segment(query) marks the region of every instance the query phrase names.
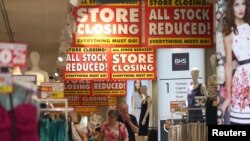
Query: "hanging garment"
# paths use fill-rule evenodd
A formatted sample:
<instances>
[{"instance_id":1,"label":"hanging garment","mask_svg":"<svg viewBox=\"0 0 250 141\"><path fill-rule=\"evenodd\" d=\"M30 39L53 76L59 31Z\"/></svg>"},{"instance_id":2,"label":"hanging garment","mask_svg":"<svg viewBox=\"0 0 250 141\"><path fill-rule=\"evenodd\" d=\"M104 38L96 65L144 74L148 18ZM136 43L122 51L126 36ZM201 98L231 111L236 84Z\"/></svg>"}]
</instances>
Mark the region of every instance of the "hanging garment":
<instances>
[{"instance_id":1,"label":"hanging garment","mask_svg":"<svg viewBox=\"0 0 250 141\"><path fill-rule=\"evenodd\" d=\"M14 109L15 123L17 123L13 126L16 128L16 137L17 141L39 141L38 133L37 128L38 130L37 115L37 108L32 104L20 104ZM10 119L9 113L0 105L0 111L1 123L6 123L0 126L4 129L7 129L3 131L5 132L0 132L0 139L5 139L2 141L12 141L12 136L13 136L11 123L9 124L11 120ZM29 113L28 115L25 111L28 111Z\"/></svg>"}]
</instances>

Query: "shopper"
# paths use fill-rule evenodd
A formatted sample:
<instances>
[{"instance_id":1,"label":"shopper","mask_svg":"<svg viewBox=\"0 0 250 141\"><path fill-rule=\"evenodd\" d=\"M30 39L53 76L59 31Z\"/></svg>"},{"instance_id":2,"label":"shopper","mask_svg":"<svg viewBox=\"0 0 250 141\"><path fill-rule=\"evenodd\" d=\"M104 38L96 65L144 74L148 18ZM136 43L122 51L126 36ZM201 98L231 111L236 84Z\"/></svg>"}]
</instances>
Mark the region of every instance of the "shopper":
<instances>
[{"instance_id":1,"label":"shopper","mask_svg":"<svg viewBox=\"0 0 250 141\"><path fill-rule=\"evenodd\" d=\"M118 121L119 121L125 124L126 127L129 135L129 141L136 141L135 138L135 134L138 134L139 130L137 121L135 116L130 114L129 115L128 109L128 105L124 103L121 103L119 106L120 115L118 119Z\"/></svg>"},{"instance_id":2,"label":"shopper","mask_svg":"<svg viewBox=\"0 0 250 141\"><path fill-rule=\"evenodd\" d=\"M111 109L108 113L108 120L101 125L100 140L103 141L128 141L128 132L124 124L120 122L117 120L119 115L118 111Z\"/></svg>"},{"instance_id":3,"label":"shopper","mask_svg":"<svg viewBox=\"0 0 250 141\"><path fill-rule=\"evenodd\" d=\"M141 110L139 122L139 132L138 134L140 141L147 141L148 133L149 123L150 111L152 103L152 99L151 98L148 94L148 91L147 86L143 85L140 89L140 93L145 95L145 99L142 101L141 106Z\"/></svg>"},{"instance_id":4,"label":"shopper","mask_svg":"<svg viewBox=\"0 0 250 141\"><path fill-rule=\"evenodd\" d=\"M223 20L223 28L222 30L224 43L226 60L225 71L227 96L221 107L222 112L225 113L225 111L230 105L230 120L231 124L250 124L250 91L249 93L250 87L250 50L249 46L250 42L250 8L249 1L243 0L229 0L225 9L225 14ZM232 59L233 53L238 61L238 65L234 73L232 69L233 68Z\"/></svg>"},{"instance_id":5,"label":"shopper","mask_svg":"<svg viewBox=\"0 0 250 141\"><path fill-rule=\"evenodd\" d=\"M78 113L72 113L71 115L71 119L74 119L71 124L72 136L73 141L88 141L88 133L86 127L80 123L81 119L81 115ZM72 118L73 117L75 118Z\"/></svg>"}]
</instances>

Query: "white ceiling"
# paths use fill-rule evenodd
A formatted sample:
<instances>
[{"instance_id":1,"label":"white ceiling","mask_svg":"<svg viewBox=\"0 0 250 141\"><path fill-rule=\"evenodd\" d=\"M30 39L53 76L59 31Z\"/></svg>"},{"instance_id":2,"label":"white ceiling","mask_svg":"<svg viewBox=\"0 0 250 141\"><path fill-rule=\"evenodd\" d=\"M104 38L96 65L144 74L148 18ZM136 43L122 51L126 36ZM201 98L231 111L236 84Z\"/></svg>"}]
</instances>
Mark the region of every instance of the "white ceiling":
<instances>
[{"instance_id":1,"label":"white ceiling","mask_svg":"<svg viewBox=\"0 0 250 141\"><path fill-rule=\"evenodd\" d=\"M0 0L4 2L7 14L9 21L10 27L12 31L14 42L19 42L28 44L28 52L37 51L40 55L40 61L39 65L40 69L48 72L50 76L53 76L56 70L57 66L56 60L57 62L58 53L60 45L60 37L62 34L62 30L66 24L66 16L69 10L68 0ZM0 8L0 41L8 42L10 41L6 26L5 27L4 19L2 15L3 13ZM28 61L29 66L27 69L31 69L31 64L29 60Z\"/></svg>"}]
</instances>

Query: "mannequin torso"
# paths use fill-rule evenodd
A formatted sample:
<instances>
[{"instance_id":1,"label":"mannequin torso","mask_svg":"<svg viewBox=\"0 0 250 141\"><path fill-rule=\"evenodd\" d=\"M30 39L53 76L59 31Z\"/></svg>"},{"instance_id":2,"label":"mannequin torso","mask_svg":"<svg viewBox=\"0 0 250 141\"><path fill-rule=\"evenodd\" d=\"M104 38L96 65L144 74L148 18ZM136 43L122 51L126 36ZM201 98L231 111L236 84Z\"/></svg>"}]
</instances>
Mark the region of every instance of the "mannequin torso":
<instances>
[{"instance_id":1,"label":"mannequin torso","mask_svg":"<svg viewBox=\"0 0 250 141\"><path fill-rule=\"evenodd\" d=\"M30 75L36 75L37 77L37 84L38 86L41 85L42 82L49 82L49 76L47 72L39 69L39 61L40 57L38 53L37 52L33 52L30 54L30 58L32 63L32 69L26 72L25 73L25 74Z\"/></svg>"}]
</instances>

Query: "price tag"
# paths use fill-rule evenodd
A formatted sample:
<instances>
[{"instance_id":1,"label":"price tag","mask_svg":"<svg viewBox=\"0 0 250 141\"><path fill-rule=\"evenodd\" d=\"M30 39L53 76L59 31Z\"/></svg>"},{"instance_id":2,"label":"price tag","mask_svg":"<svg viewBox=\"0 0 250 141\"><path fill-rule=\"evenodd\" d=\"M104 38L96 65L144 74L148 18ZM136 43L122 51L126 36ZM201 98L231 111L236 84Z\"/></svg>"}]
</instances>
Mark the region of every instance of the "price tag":
<instances>
[{"instance_id":1,"label":"price tag","mask_svg":"<svg viewBox=\"0 0 250 141\"><path fill-rule=\"evenodd\" d=\"M12 80L12 75L9 73L0 73L0 94L8 94L12 93L13 89Z\"/></svg>"},{"instance_id":2,"label":"price tag","mask_svg":"<svg viewBox=\"0 0 250 141\"><path fill-rule=\"evenodd\" d=\"M26 66L27 52L27 46L26 44L8 43L4 43L0 42L0 66L3 67L13 67L15 66L24 67Z\"/></svg>"}]
</instances>

